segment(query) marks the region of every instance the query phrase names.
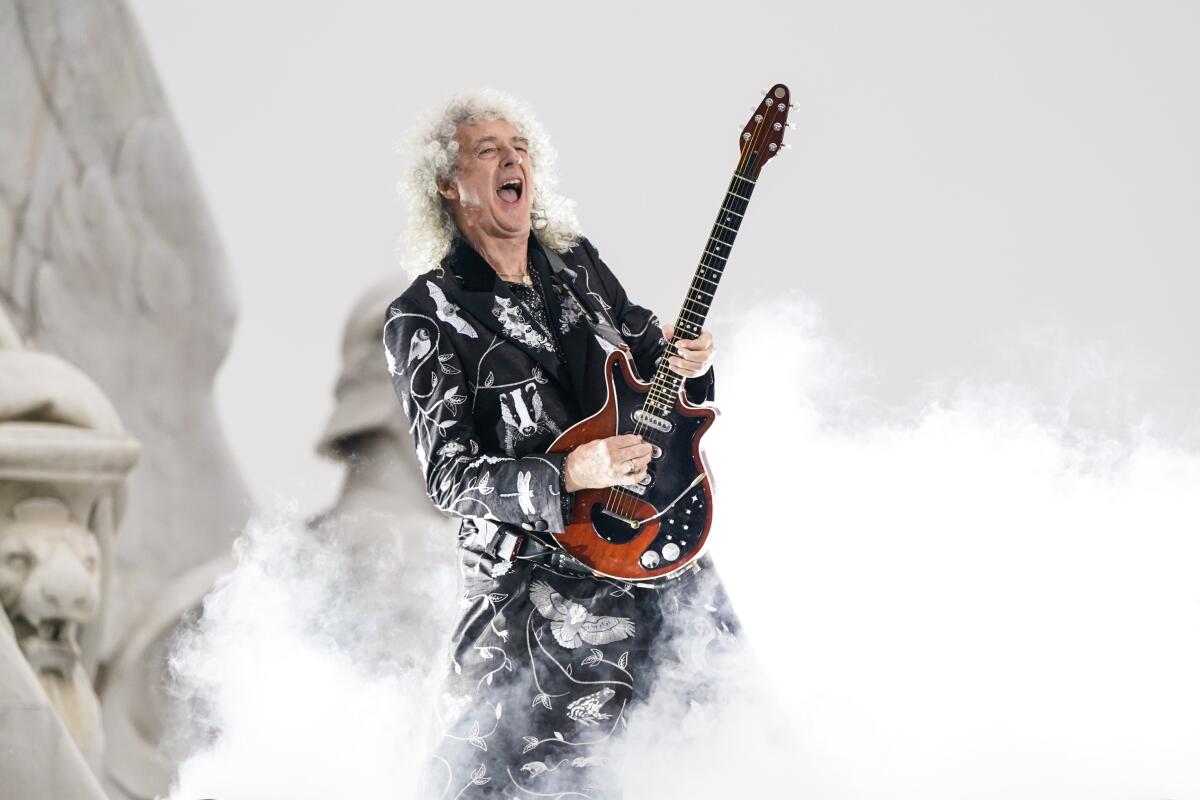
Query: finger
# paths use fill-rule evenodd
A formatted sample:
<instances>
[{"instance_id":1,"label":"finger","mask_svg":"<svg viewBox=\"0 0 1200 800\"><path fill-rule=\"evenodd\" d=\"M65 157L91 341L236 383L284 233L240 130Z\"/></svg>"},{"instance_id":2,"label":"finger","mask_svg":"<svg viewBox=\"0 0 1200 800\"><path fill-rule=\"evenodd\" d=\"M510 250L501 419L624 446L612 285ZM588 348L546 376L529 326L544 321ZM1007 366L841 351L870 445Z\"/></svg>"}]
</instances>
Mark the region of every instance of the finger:
<instances>
[{"instance_id":1,"label":"finger","mask_svg":"<svg viewBox=\"0 0 1200 800\"><path fill-rule=\"evenodd\" d=\"M674 335L675 329L673 325L669 324L666 324L662 326L663 337L669 341Z\"/></svg>"},{"instance_id":2,"label":"finger","mask_svg":"<svg viewBox=\"0 0 1200 800\"><path fill-rule=\"evenodd\" d=\"M695 377L700 371L698 367L680 358L672 357L669 362L670 368L675 372L685 377Z\"/></svg>"},{"instance_id":3,"label":"finger","mask_svg":"<svg viewBox=\"0 0 1200 800\"><path fill-rule=\"evenodd\" d=\"M623 459L634 458L639 458L653 452L652 445L642 442L619 450L619 457Z\"/></svg>"},{"instance_id":4,"label":"finger","mask_svg":"<svg viewBox=\"0 0 1200 800\"><path fill-rule=\"evenodd\" d=\"M611 471L613 476L620 482L636 482L645 476L647 468L647 462L642 460L632 459L628 459L613 466Z\"/></svg>"},{"instance_id":5,"label":"finger","mask_svg":"<svg viewBox=\"0 0 1200 800\"><path fill-rule=\"evenodd\" d=\"M610 444L613 450L619 450L636 445L642 442L642 436L635 434L625 434L611 437L607 440Z\"/></svg>"},{"instance_id":6,"label":"finger","mask_svg":"<svg viewBox=\"0 0 1200 800\"><path fill-rule=\"evenodd\" d=\"M635 484L644 479L647 473L644 466L639 466L634 471L630 472L626 470L622 470L619 477L621 482L627 484Z\"/></svg>"}]
</instances>

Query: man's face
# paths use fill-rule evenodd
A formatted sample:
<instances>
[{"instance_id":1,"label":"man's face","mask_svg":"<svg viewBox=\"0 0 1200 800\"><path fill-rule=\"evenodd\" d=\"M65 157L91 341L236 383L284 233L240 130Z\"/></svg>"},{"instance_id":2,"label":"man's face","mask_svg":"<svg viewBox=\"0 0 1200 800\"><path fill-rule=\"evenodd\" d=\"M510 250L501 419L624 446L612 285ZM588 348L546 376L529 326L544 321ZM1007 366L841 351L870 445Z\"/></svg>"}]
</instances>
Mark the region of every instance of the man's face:
<instances>
[{"instance_id":1,"label":"man's face","mask_svg":"<svg viewBox=\"0 0 1200 800\"><path fill-rule=\"evenodd\" d=\"M528 141L506 120L499 119L463 124L458 129L456 135L460 150L457 174L438 189L449 202L460 230L469 237L487 236L495 238L527 238L530 228L530 211L533 193L533 166L528 153Z\"/></svg>"}]
</instances>

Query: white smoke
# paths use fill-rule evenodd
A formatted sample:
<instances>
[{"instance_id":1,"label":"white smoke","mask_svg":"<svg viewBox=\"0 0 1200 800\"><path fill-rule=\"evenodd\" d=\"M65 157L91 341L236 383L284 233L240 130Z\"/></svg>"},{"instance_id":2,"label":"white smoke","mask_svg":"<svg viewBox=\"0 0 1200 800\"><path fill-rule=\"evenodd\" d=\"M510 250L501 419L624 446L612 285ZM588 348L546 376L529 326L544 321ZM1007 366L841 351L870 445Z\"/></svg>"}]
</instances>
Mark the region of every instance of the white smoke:
<instances>
[{"instance_id":1,"label":"white smoke","mask_svg":"<svg viewBox=\"0 0 1200 800\"><path fill-rule=\"evenodd\" d=\"M889 411L869 401L870 376L832 345L811 307L790 299L757 308L719 337L718 398L723 414L707 440L717 491L712 551L758 659L735 652L714 667L723 678L719 703L697 702L688 658L682 656L646 706L631 715L626 751L627 798L803 797L807 800L981 798L1037 800L1200 797L1200 591L1195 576L1200 549L1200 456L1150 437L1136 418L1122 430L1073 427L1060 405L1030 389L963 381L942 384L919 410ZM199 627L177 649L177 668L211 739L183 765L173 798L415 798L440 658L406 662L402 625L390 625L388 603L412 603L407 595L383 599L388 559L375 552L370 580L351 579L362 565L337 542L319 540L285 518L251 526L239 547L239 568L209 598ZM456 589L446 583L414 589L442 627L456 609ZM1103 376L1090 347L1088 384L1058 373L1076 405L1090 393L1105 403ZM683 632L674 644L685 654L691 644Z\"/></svg>"},{"instance_id":2,"label":"white smoke","mask_svg":"<svg viewBox=\"0 0 1200 800\"><path fill-rule=\"evenodd\" d=\"M176 642L172 656L173 692L184 697L191 711L175 738L191 737L192 754L182 766L170 796L181 800L207 797L229 800L276 798L404 798L415 796L431 719L430 704L443 655L430 641L444 642L455 606L456 576L448 564L414 565L404 546L414 535L447 536L444 524L422 532L395 530L394 536L377 536L386 526L361 514L334 519L320 531L309 530L293 508L280 510L272 520L253 520L235 546L238 566L205 600L202 618Z\"/></svg>"},{"instance_id":3,"label":"white smoke","mask_svg":"<svg viewBox=\"0 0 1200 800\"><path fill-rule=\"evenodd\" d=\"M1048 343L1058 370L1050 397L1036 387L949 380L916 412L884 414L847 389L867 391L867 372L831 345L811 309L796 301L779 301L740 320L724 345L718 397L725 413L709 439L718 495L714 550L751 638L773 678L781 714L789 712L800 746L791 756L792 782L769 788L778 796L829 798L1175 798L1200 796L1200 588L1195 577L1200 548L1200 456L1142 434L1153 421L1129 417L1120 429L1107 411L1128 407L1128 386L1106 381L1129 370L1099 364L1096 346L1074 372L1061 339ZM1090 430L1069 426L1074 415L1107 421ZM1027 345L1026 358L1044 358L1047 352Z\"/></svg>"}]
</instances>

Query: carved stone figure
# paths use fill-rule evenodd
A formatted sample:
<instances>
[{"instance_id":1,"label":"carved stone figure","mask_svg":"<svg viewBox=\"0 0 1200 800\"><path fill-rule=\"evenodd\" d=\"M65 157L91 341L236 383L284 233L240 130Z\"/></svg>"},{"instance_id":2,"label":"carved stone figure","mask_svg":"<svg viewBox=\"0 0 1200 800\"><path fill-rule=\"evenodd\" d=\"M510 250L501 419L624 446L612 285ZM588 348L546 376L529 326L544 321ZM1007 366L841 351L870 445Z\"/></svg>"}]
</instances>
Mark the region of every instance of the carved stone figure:
<instances>
[{"instance_id":1,"label":"carved stone figure","mask_svg":"<svg viewBox=\"0 0 1200 800\"><path fill-rule=\"evenodd\" d=\"M455 584L454 525L429 503L413 454L408 422L397 402L386 367L382 342L384 315L379 311L409 283L397 277L379 282L364 292L348 315L342 342L342 370L335 388L335 407L316 448L319 454L346 464L342 488L333 506L309 521L316 534L334 539L361 572L355 584L365 603L387 603L382 617L393 623L386 638L346 637L360 648L372 641L380 652L356 654L365 660L388 659L405 667L427 664L444 640L449 619L438 610L445 604L432 602L443 586ZM369 554L382 545L391 550L386 573L380 570Z\"/></svg>"},{"instance_id":2,"label":"carved stone figure","mask_svg":"<svg viewBox=\"0 0 1200 800\"><path fill-rule=\"evenodd\" d=\"M14 329L0 308L0 600L4 621L0 635L9 641L0 646L0 684L17 692L11 700L0 696L0 773L17 787L11 797L41 797L34 787L62 782L83 798L99 788L94 779L74 775L82 761L98 774L102 771L104 741L99 704L93 685L105 617L113 595L112 544L121 513L124 480L138 457L139 445L122 430L115 411L99 389L82 372L57 357L23 349ZM36 756L5 764L33 735L42 737L33 748ZM14 641L25 662L12 659ZM77 751L78 758L66 756L62 750ZM46 716L56 717L61 725L52 725ZM65 732L73 744L60 741Z\"/></svg>"},{"instance_id":3,"label":"carved stone figure","mask_svg":"<svg viewBox=\"0 0 1200 800\"><path fill-rule=\"evenodd\" d=\"M0 94L0 301L27 343L83 368L119 411L125 427L144 446L139 467L131 476L122 536L115 542L110 561L120 587L97 641L82 644L84 658L105 664L99 686L107 735L107 780L113 795L146 798L165 792L172 767L158 750L165 709L156 688L164 682L162 636L149 632L172 627L161 618L170 608L189 608L197 598L187 596L222 564L248 516L249 494L215 415L214 376L229 346L235 312L226 258L147 52L123 0L0 0L0 46L5 68Z\"/></svg>"}]
</instances>

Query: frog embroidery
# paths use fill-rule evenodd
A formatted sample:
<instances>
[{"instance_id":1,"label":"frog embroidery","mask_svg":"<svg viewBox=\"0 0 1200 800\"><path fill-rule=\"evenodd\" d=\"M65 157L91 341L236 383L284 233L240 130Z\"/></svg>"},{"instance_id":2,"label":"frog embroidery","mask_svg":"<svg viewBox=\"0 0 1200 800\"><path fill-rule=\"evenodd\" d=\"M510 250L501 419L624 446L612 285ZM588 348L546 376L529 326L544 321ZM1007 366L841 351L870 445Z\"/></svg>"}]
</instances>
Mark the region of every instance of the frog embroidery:
<instances>
[{"instance_id":1,"label":"frog embroidery","mask_svg":"<svg viewBox=\"0 0 1200 800\"><path fill-rule=\"evenodd\" d=\"M568 717L586 726L595 725L600 721L609 719L611 715L601 711L602 706L615 696L615 690L605 687L598 691L574 701L568 705Z\"/></svg>"}]
</instances>

